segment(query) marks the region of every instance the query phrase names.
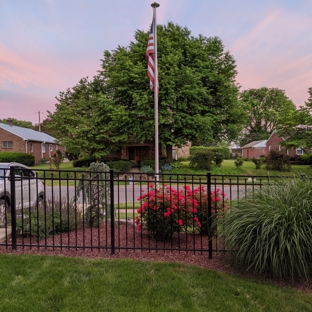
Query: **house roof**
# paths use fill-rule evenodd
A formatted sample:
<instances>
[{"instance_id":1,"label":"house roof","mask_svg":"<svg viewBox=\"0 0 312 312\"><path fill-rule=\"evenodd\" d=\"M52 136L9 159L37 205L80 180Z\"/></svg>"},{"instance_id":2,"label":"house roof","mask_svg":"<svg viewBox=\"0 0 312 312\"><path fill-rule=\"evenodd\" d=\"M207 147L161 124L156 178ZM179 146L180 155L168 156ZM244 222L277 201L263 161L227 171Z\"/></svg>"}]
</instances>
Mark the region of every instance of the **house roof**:
<instances>
[{"instance_id":1,"label":"house roof","mask_svg":"<svg viewBox=\"0 0 312 312\"><path fill-rule=\"evenodd\" d=\"M266 147L267 140L260 140L258 141L254 141L242 147L243 148L259 148Z\"/></svg>"},{"instance_id":2,"label":"house roof","mask_svg":"<svg viewBox=\"0 0 312 312\"><path fill-rule=\"evenodd\" d=\"M0 128L1 128L21 138L26 141L26 140L39 142L48 143L56 143L56 138L53 137L43 132L39 132L31 129L12 125L12 126L8 124L0 123Z\"/></svg>"}]
</instances>

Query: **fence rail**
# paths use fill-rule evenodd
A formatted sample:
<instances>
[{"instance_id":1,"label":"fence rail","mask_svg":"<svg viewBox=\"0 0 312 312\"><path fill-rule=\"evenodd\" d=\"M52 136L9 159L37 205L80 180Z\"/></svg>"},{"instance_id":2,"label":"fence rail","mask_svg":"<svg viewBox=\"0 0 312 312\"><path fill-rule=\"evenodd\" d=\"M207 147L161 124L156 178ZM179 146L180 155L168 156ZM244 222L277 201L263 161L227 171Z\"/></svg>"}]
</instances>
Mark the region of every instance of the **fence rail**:
<instances>
[{"instance_id":1,"label":"fence rail","mask_svg":"<svg viewBox=\"0 0 312 312\"><path fill-rule=\"evenodd\" d=\"M0 179L4 182L4 191L0 198L0 209L4 222L1 230L0 245L14 250L20 248L38 248L88 250L105 250L113 254L117 251L126 250L170 251L207 254L210 259L214 252L224 251L218 237L218 231L211 222L226 209L250 193L270 182L270 177L258 176L213 175L209 173L205 175L180 175L160 174L157 178L153 175L134 173L117 173L111 170L103 175L102 172L59 170L36 170L38 177L16 176L13 166L10 170L9 178L5 173ZM40 194L41 180L44 197L34 199L31 194Z\"/></svg>"}]
</instances>

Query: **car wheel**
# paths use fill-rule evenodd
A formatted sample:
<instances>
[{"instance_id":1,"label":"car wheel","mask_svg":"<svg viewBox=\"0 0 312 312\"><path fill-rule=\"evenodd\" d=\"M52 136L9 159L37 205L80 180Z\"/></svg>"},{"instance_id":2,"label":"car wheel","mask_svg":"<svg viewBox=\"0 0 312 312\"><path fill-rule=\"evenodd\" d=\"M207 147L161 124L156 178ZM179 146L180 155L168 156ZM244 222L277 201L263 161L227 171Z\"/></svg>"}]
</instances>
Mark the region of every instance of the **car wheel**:
<instances>
[{"instance_id":1,"label":"car wheel","mask_svg":"<svg viewBox=\"0 0 312 312\"><path fill-rule=\"evenodd\" d=\"M6 215L8 212L8 205L6 201L7 200L1 199L0 200L0 228L6 226L6 216L9 217Z\"/></svg>"}]
</instances>

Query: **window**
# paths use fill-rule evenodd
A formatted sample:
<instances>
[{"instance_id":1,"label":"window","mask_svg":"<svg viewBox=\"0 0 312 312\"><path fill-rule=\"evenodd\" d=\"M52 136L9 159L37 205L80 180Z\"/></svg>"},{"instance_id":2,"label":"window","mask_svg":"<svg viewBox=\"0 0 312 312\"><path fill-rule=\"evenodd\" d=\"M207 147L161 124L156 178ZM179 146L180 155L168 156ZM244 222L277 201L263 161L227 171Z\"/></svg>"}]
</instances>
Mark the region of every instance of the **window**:
<instances>
[{"instance_id":1,"label":"window","mask_svg":"<svg viewBox=\"0 0 312 312\"><path fill-rule=\"evenodd\" d=\"M58 150L58 145L57 146L56 144L55 149Z\"/></svg>"},{"instance_id":2,"label":"window","mask_svg":"<svg viewBox=\"0 0 312 312\"><path fill-rule=\"evenodd\" d=\"M13 142L11 141L2 141L2 148L13 148Z\"/></svg>"},{"instance_id":3,"label":"window","mask_svg":"<svg viewBox=\"0 0 312 312\"><path fill-rule=\"evenodd\" d=\"M45 153L45 143L42 143L41 145L42 153Z\"/></svg>"},{"instance_id":4,"label":"window","mask_svg":"<svg viewBox=\"0 0 312 312\"><path fill-rule=\"evenodd\" d=\"M301 148L297 148L296 151L297 156L298 155L302 155L303 153L303 149Z\"/></svg>"},{"instance_id":5,"label":"window","mask_svg":"<svg viewBox=\"0 0 312 312\"><path fill-rule=\"evenodd\" d=\"M30 152L33 152L33 144L34 143L30 142Z\"/></svg>"}]
</instances>

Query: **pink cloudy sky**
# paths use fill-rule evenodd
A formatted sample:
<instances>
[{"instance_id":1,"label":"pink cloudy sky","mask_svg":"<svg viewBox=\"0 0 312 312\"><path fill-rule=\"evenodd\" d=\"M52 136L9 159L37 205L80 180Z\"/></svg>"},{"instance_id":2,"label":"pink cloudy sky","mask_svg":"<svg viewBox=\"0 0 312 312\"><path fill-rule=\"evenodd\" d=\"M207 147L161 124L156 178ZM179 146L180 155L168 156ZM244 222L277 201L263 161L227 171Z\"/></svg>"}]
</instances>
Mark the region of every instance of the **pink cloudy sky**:
<instances>
[{"instance_id":1,"label":"pink cloudy sky","mask_svg":"<svg viewBox=\"0 0 312 312\"><path fill-rule=\"evenodd\" d=\"M39 113L42 121L46 116L47 110L54 112L56 101L55 97L61 92L76 85L82 77L93 77L100 68L100 61L104 50L114 50L118 45L127 46L132 39L136 29L148 30L152 17L151 0L0 0L0 119L9 117L38 123ZM217 36L221 38L225 47L235 58L238 72L237 81L243 90L251 88L274 87L285 90L287 96L298 106L303 105L308 98L308 88L312 86L312 0L221 0L217 1L199 0L158 0L157 19L159 24L165 24L169 21L188 28L195 37L201 34L206 37Z\"/></svg>"}]
</instances>

